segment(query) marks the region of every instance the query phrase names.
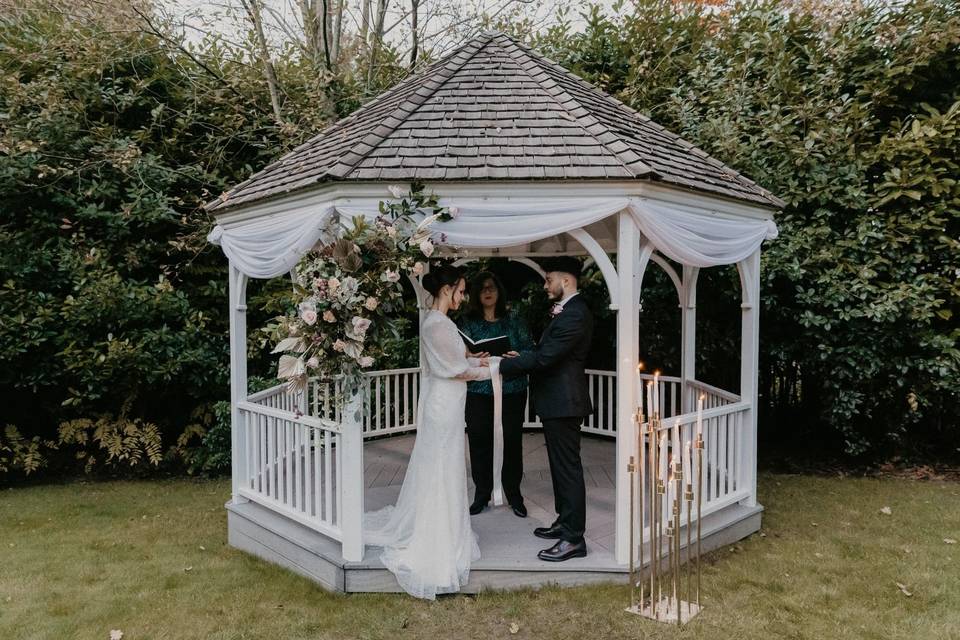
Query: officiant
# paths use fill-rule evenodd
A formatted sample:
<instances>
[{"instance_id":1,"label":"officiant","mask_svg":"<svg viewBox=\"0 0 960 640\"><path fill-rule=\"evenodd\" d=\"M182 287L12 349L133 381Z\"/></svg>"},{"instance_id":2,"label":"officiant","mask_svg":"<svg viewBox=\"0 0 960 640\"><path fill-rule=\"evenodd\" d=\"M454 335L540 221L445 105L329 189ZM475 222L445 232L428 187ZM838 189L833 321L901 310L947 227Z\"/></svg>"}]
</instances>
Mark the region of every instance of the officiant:
<instances>
[{"instance_id":1,"label":"officiant","mask_svg":"<svg viewBox=\"0 0 960 640\"><path fill-rule=\"evenodd\" d=\"M507 311L505 289L497 276L491 272L481 272L471 280L468 308L458 324L470 351L482 355L503 355L533 348L534 344L525 322L518 316ZM490 501L493 490L494 444L494 397L491 380L468 382L465 410L472 476L476 489L470 509L470 515L480 514ZM503 434L503 459L501 479L504 496L517 516L526 518L527 512L520 490L523 471L522 450L522 427L525 420L528 381L526 376L519 376L503 382L502 418Z\"/></svg>"}]
</instances>

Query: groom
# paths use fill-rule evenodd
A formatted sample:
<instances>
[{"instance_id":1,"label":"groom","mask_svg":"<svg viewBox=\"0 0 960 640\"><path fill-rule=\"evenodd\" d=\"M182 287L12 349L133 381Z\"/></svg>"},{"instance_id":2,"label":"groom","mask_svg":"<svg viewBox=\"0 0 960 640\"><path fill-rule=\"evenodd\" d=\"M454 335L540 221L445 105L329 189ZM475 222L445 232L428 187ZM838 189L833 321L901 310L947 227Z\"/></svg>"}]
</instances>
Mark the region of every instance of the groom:
<instances>
[{"instance_id":1,"label":"groom","mask_svg":"<svg viewBox=\"0 0 960 640\"><path fill-rule=\"evenodd\" d=\"M591 344L593 319L586 303L578 293L578 279L582 266L580 261L571 257L557 257L542 263L546 273L544 288L549 299L554 301L551 311L552 317L535 349L502 359L499 371L506 377L525 374L531 375L531 397L534 408L542 421L558 517L551 526L534 529L534 534L541 538L557 540L553 547L538 552L540 560L557 562L587 555L587 550L583 536L585 529L585 488L580 452L580 429L583 418L592 412L584 366Z\"/></svg>"}]
</instances>

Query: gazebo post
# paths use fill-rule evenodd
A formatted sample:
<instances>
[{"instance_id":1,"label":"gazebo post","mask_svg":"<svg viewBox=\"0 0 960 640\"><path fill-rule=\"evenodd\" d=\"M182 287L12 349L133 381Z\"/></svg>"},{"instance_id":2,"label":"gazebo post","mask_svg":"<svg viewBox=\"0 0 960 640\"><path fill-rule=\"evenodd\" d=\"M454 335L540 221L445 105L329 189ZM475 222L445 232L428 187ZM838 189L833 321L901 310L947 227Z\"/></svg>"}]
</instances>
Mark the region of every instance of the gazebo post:
<instances>
[{"instance_id":1,"label":"gazebo post","mask_svg":"<svg viewBox=\"0 0 960 640\"><path fill-rule=\"evenodd\" d=\"M617 347L617 395L615 517L616 534L615 539L615 555L617 563L626 564L629 558L630 530L630 475L627 470L627 464L631 455L635 455L638 425L634 421L637 386L636 381L639 358L639 333L638 308L641 273L640 268L640 233L630 211L625 210L618 213L617 272L618 276Z\"/></svg>"},{"instance_id":2,"label":"gazebo post","mask_svg":"<svg viewBox=\"0 0 960 640\"><path fill-rule=\"evenodd\" d=\"M345 561L361 562L364 555L363 526L365 486L364 488L363 437L362 426L364 403L364 397L361 388L352 395L344 399L344 404L341 422L341 432L337 439L337 446L342 448L337 459L341 467L336 480L342 483L338 491L339 505L338 517L342 537L341 552Z\"/></svg>"},{"instance_id":3,"label":"gazebo post","mask_svg":"<svg viewBox=\"0 0 960 640\"><path fill-rule=\"evenodd\" d=\"M241 419L239 403L245 401L248 395L247 366L246 303L245 297L247 281L247 277L231 260L228 271L230 370L231 410L231 456L232 502L236 504L247 502L238 492L247 476L246 461L246 444L247 434Z\"/></svg>"},{"instance_id":4,"label":"gazebo post","mask_svg":"<svg viewBox=\"0 0 960 640\"><path fill-rule=\"evenodd\" d=\"M696 409L696 398L689 395L688 382L696 379L696 293L699 268L683 265L682 285L680 294L681 324L681 412L688 412Z\"/></svg>"},{"instance_id":5,"label":"gazebo post","mask_svg":"<svg viewBox=\"0 0 960 640\"><path fill-rule=\"evenodd\" d=\"M756 487L757 483L757 434L758 396L757 392L759 337L760 263L761 250L759 246L750 256L738 264L742 289L741 372L740 395L742 400L750 403L750 408L745 413L744 423L742 427L743 439L740 445L742 449L742 462L740 470L739 487L746 487L750 494L741 503L749 507L757 505Z\"/></svg>"}]
</instances>

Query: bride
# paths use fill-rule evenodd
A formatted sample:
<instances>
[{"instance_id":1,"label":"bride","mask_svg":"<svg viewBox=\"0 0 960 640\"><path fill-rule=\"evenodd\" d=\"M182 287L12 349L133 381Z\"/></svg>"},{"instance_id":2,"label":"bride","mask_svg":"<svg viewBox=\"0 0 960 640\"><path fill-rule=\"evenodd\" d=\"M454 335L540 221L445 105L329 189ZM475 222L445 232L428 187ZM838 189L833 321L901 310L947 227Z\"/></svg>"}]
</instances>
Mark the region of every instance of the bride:
<instances>
[{"instance_id":1,"label":"bride","mask_svg":"<svg viewBox=\"0 0 960 640\"><path fill-rule=\"evenodd\" d=\"M448 311L458 309L464 297L465 281L458 269L443 265L423 276L423 286L434 298L421 327L424 363L421 379L416 440L396 505L365 515L366 544L382 547L381 562L394 574L403 590L417 598L434 599L437 594L456 592L468 582L471 563L481 558L477 538L471 527L468 506L464 444L466 381L491 378L488 359L468 358L456 326L447 316Z\"/></svg>"}]
</instances>

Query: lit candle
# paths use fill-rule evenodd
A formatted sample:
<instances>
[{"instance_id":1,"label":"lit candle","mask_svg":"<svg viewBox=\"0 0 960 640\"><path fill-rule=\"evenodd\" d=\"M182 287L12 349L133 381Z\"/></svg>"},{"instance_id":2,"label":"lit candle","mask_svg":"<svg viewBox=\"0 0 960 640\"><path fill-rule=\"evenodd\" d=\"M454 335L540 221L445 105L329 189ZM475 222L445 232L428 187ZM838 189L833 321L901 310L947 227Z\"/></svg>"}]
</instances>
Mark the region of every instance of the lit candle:
<instances>
[{"instance_id":1,"label":"lit candle","mask_svg":"<svg viewBox=\"0 0 960 640\"><path fill-rule=\"evenodd\" d=\"M659 392L659 371L655 371L654 376L653 384L654 390L654 396L653 409L654 413L659 415L660 411Z\"/></svg>"},{"instance_id":2,"label":"lit candle","mask_svg":"<svg viewBox=\"0 0 960 640\"><path fill-rule=\"evenodd\" d=\"M698 439L702 440L702 416L703 410L704 396L705 395L701 394L698 399L697 422L697 433Z\"/></svg>"},{"instance_id":3,"label":"lit candle","mask_svg":"<svg viewBox=\"0 0 960 640\"><path fill-rule=\"evenodd\" d=\"M653 395L652 391L653 383L651 382L647 382L647 409L648 419L652 418L653 412Z\"/></svg>"}]
</instances>

